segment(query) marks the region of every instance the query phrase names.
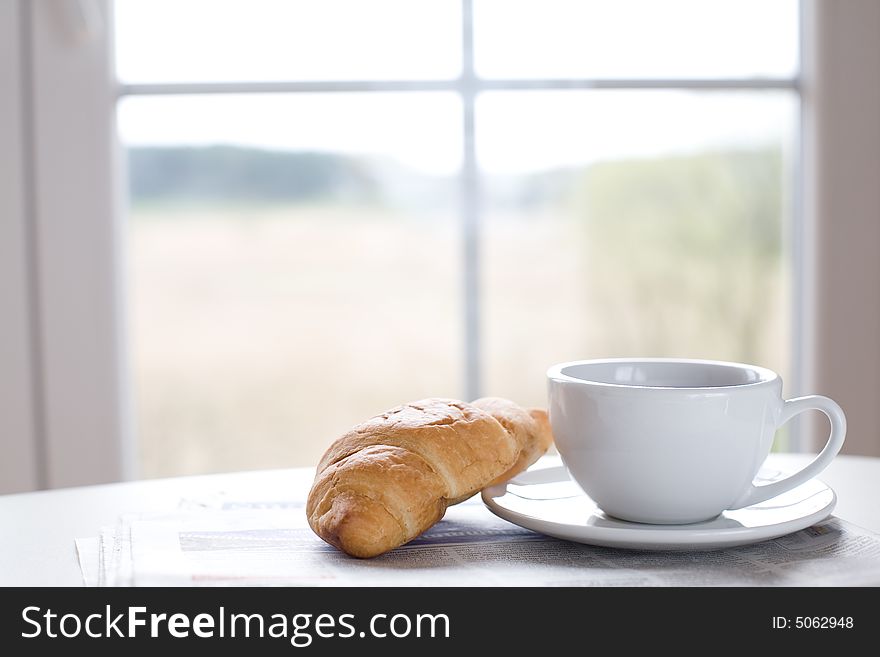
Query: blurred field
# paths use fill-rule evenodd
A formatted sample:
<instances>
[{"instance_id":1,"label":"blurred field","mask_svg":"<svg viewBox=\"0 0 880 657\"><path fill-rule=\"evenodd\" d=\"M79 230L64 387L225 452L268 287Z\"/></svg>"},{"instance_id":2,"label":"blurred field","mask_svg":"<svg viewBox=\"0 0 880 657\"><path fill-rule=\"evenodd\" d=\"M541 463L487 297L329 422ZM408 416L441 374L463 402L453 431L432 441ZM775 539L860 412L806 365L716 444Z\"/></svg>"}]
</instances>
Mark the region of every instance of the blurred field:
<instances>
[{"instance_id":1,"label":"blurred field","mask_svg":"<svg viewBox=\"0 0 880 657\"><path fill-rule=\"evenodd\" d=\"M459 395L461 376L458 253L452 221L406 221L394 215L324 209L280 208L241 210L149 210L135 212L130 225L130 326L141 475L154 476L248 468L314 464L328 443L350 425L401 401L426 395Z\"/></svg>"},{"instance_id":2,"label":"blurred field","mask_svg":"<svg viewBox=\"0 0 880 657\"><path fill-rule=\"evenodd\" d=\"M329 442L351 425L400 402L427 396L462 396L464 371L460 226L455 216L329 202L320 204L135 207L129 226L130 335L142 477L314 464ZM484 394L503 395L530 406L544 404L546 367L561 360L616 356L681 356L750 361L788 372L788 287L782 242L783 203L779 157L765 154L592 167L570 197L531 204L487 204L482 260Z\"/></svg>"}]
</instances>

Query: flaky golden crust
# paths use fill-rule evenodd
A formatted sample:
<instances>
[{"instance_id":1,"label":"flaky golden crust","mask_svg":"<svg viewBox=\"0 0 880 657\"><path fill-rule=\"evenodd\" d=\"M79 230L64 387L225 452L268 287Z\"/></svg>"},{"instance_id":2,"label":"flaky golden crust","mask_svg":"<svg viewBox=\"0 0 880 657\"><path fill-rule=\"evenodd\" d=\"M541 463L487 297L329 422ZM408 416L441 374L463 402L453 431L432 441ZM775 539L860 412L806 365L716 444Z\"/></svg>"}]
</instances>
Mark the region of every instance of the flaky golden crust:
<instances>
[{"instance_id":1,"label":"flaky golden crust","mask_svg":"<svg viewBox=\"0 0 880 657\"><path fill-rule=\"evenodd\" d=\"M306 510L309 523L315 533L329 543L356 557L376 556L413 539L441 519L448 506L468 498L501 476L508 477L526 467L547 448L542 426L530 413L506 400L494 398L470 404L456 400L432 398L399 406L356 426L331 445L319 463Z\"/></svg>"},{"instance_id":2,"label":"flaky golden crust","mask_svg":"<svg viewBox=\"0 0 880 657\"><path fill-rule=\"evenodd\" d=\"M499 421L509 433L515 437L519 450L518 457L511 467L491 482L490 485L504 482L526 469L546 452L553 441L548 414L542 409L525 409L506 399L494 397L489 397L475 400L472 405L490 414Z\"/></svg>"},{"instance_id":3,"label":"flaky golden crust","mask_svg":"<svg viewBox=\"0 0 880 657\"><path fill-rule=\"evenodd\" d=\"M447 484L446 498L453 499L469 497L484 487L487 480L510 467L516 459L520 448L517 442L493 416L464 402L449 399L431 398L399 406L356 426L334 443L325 454L318 466L318 472L368 446L378 444L400 447L413 452L425 459Z\"/></svg>"},{"instance_id":4,"label":"flaky golden crust","mask_svg":"<svg viewBox=\"0 0 880 657\"><path fill-rule=\"evenodd\" d=\"M364 447L357 453L329 466L317 476L307 503L307 514L313 530L327 542L354 556L371 557L409 541L442 517L446 510L445 484L422 457L405 449L383 445Z\"/></svg>"}]
</instances>

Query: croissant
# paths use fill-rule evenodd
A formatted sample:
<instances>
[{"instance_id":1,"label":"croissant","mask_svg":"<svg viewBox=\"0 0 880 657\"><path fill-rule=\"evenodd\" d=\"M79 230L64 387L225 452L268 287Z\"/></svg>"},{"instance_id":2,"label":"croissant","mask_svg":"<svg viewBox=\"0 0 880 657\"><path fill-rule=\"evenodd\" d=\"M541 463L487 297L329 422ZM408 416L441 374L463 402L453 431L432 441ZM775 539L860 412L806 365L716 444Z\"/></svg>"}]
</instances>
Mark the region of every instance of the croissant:
<instances>
[{"instance_id":1,"label":"croissant","mask_svg":"<svg viewBox=\"0 0 880 657\"><path fill-rule=\"evenodd\" d=\"M470 403L449 399L431 398L399 406L356 426L332 444L321 460L308 499L306 511L310 526L321 539L353 556L365 558L379 555L410 541L440 520L449 506L465 500L488 485L506 480L526 468L545 452L553 441L546 411L537 409L527 410L503 398L483 398Z\"/></svg>"}]
</instances>

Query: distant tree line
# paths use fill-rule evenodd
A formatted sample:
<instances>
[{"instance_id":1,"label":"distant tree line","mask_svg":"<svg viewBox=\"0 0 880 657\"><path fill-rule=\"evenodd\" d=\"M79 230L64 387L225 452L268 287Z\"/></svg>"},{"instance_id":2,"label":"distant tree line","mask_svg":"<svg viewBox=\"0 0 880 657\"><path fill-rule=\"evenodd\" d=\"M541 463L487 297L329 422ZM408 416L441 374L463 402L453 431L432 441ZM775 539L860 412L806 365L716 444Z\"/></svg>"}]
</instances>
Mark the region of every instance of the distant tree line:
<instances>
[{"instance_id":1,"label":"distant tree line","mask_svg":"<svg viewBox=\"0 0 880 657\"><path fill-rule=\"evenodd\" d=\"M231 146L207 146L203 147L133 147L128 150L130 197L134 203L155 202L243 201L248 202L302 202L331 199L359 201L368 201L377 197L379 184L371 176L367 167L354 158L336 154L317 152L283 152Z\"/></svg>"}]
</instances>

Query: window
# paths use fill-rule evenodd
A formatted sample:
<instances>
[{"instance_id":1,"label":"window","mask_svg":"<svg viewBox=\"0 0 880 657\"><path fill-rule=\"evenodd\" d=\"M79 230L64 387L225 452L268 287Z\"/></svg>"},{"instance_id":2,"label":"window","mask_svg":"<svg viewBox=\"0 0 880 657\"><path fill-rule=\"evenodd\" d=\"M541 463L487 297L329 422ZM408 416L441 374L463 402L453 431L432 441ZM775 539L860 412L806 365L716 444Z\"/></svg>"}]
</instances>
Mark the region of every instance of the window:
<instances>
[{"instance_id":1,"label":"window","mask_svg":"<svg viewBox=\"0 0 880 657\"><path fill-rule=\"evenodd\" d=\"M433 261L426 298L453 310L416 323L446 337L427 349L443 364L373 377L366 389L359 380L312 416L345 424L390 403L422 394L507 394L524 403L543 401L543 367L559 358L620 353L705 355L761 361L784 372L787 394L827 393L846 408L850 429L844 452L877 455L878 408L872 397L880 364L878 299L860 290L880 278L876 245L878 197L869 176L880 153L877 89L851 74L878 57L877 3L764 2L497 2L489 0L418 2L153 2L90 0L43 3L0 2L0 78L11 102L0 103L0 207L0 305L6 318L0 353L0 489L5 492L101 482L146 475L307 462L338 429L300 430L280 406L255 408L232 380L233 399L208 394L206 404L171 403L167 413L149 413L144 399L163 400L162 387L186 384L204 392L218 372L232 331L198 331L191 318L213 317L214 325L292 299L305 300L328 327L329 306L318 306L303 275L300 296L253 283L244 262L246 251L268 272L279 261L251 239L266 222L248 222L237 232L222 217L286 208L274 218L335 216L346 206L376 227L396 216L403 240L419 254L451 254ZM220 279L212 279L184 246L185 220L159 240L161 218L192 216L201 211L207 248L211 226L242 245ZM182 362L145 387L140 366L168 334L177 353L215 363L204 367ZM258 417L276 429L235 436L224 450L211 431ZM141 256L173 254L191 264L176 286L161 280L162 262ZM370 289L341 254L352 242L340 228L333 262L344 262L347 284ZM780 448L814 449L825 432L808 426ZM220 314L180 300L195 289L199 300L228 299L233 305ZM352 365L361 374L384 360L360 349ZM700 221L693 208L715 207L724 207L720 222ZM242 382L270 382L252 358ZM265 314L253 338L268 342L273 323ZM706 275L681 280L679 262ZM148 280L162 305L137 292ZM363 408L346 407L346 399L370 394ZM405 328L387 320L387 341ZM148 314L157 333L135 326ZM132 453L135 423L143 459ZM285 390L277 398L306 409ZM327 285L327 268L310 279ZM128 172L118 156L128 149ZM349 98L359 112L344 112Z\"/></svg>"},{"instance_id":2,"label":"window","mask_svg":"<svg viewBox=\"0 0 880 657\"><path fill-rule=\"evenodd\" d=\"M796 219L799 31L797 2L609 2L465 0L336 0L319 3L188 0L115 4L119 134L128 159L128 325L141 475L151 476L314 463L328 442L352 424L401 401L431 395L466 397L494 393L534 406L544 402L544 370L559 360L620 355L707 357L758 362L797 378L790 351L798 338L791 324L793 284L788 236Z\"/></svg>"}]
</instances>

